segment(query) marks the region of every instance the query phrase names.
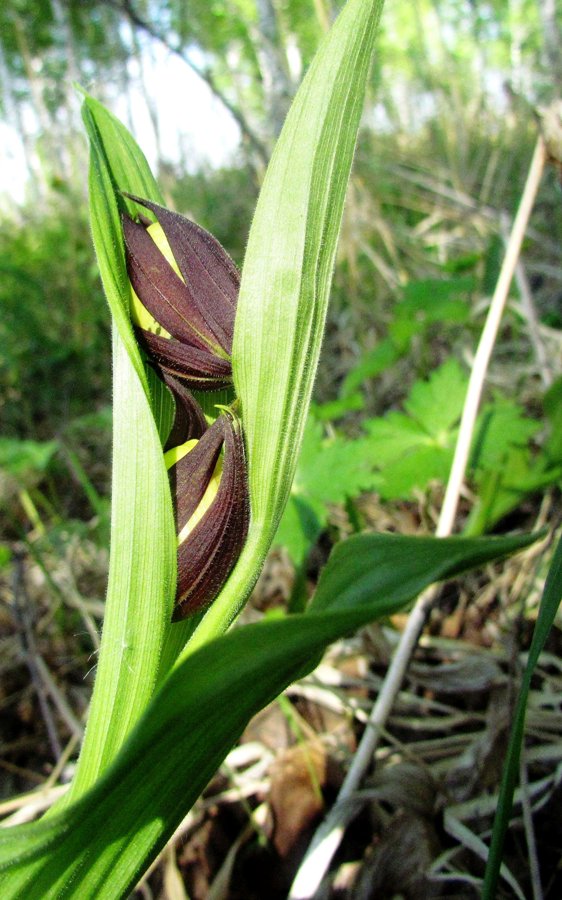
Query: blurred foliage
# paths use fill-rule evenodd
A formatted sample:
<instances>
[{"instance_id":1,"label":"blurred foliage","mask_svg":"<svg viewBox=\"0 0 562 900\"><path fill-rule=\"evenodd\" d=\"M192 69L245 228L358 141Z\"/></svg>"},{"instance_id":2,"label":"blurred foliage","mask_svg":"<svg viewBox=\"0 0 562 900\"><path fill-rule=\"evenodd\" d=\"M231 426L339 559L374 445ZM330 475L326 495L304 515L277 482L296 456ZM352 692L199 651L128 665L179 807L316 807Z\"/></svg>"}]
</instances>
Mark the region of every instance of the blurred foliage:
<instances>
[{"instance_id":1,"label":"blurred foliage","mask_svg":"<svg viewBox=\"0 0 562 900\"><path fill-rule=\"evenodd\" d=\"M92 251L84 204L64 195L45 215L42 211L26 210L20 222L6 221L0 224L0 303L3 312L0 321L0 410L5 434L21 437L50 437L77 415L107 400L111 375L109 329L109 321Z\"/></svg>"},{"instance_id":2,"label":"blurred foliage","mask_svg":"<svg viewBox=\"0 0 562 900\"><path fill-rule=\"evenodd\" d=\"M160 174L160 182L170 201L173 208L196 221L211 232L229 252L238 266L242 266L247 238L258 191L253 172L247 167L202 170L196 174L179 173L167 165Z\"/></svg>"},{"instance_id":3,"label":"blurred foliage","mask_svg":"<svg viewBox=\"0 0 562 900\"><path fill-rule=\"evenodd\" d=\"M382 416L362 419L363 434L351 439L333 421L327 429L318 419L326 420L322 407L312 407L289 502L279 527L276 543L285 547L297 567L302 567L311 549L330 522L330 507L336 504L345 505L353 520L357 520L352 504L363 492L375 492L384 502L417 501L432 488L445 485L450 471L469 375L454 359L449 359L426 379L416 380L402 404L403 411L393 410ZM474 536L493 530L500 520L519 506L525 498L552 486L562 486L562 422L558 406L551 399L561 391L560 380L547 393L545 399L549 422L541 441L536 440L542 424L535 418L529 417L521 405L496 392L485 402L477 419L467 478L473 498L465 518L463 534Z\"/></svg>"}]
</instances>

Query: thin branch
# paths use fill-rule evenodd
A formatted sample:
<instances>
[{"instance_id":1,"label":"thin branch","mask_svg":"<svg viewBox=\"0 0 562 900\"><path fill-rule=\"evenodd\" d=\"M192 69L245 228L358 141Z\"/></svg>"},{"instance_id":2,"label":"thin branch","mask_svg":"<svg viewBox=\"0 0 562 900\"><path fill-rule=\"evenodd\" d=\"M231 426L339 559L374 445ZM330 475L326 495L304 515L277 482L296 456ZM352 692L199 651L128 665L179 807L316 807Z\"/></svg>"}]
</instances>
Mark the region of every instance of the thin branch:
<instances>
[{"instance_id":1,"label":"thin branch","mask_svg":"<svg viewBox=\"0 0 562 900\"><path fill-rule=\"evenodd\" d=\"M269 152L263 143L251 128L242 112L230 101L218 87L211 72L196 65L186 52L179 46L172 46L164 35L160 34L151 23L144 19L140 15L134 8L130 0L104 0L107 4L126 16L133 25L160 43L171 53L179 57L209 88L230 114L238 125L243 136L245 136L263 164L266 165L269 159Z\"/></svg>"},{"instance_id":2,"label":"thin branch","mask_svg":"<svg viewBox=\"0 0 562 900\"><path fill-rule=\"evenodd\" d=\"M384 725L389 715L438 589L433 585L419 597L410 614L369 719L366 729L335 804L317 830L296 876L288 900L308 900L316 895L321 882L340 843L347 825L357 813L357 806L350 801L372 761ZM544 140L539 135L531 163L523 194L508 243L502 267L476 353L465 400L453 462L436 531L436 537L444 537L452 533L468 459L477 412L487 370L529 217L537 193L546 159Z\"/></svg>"}]
</instances>

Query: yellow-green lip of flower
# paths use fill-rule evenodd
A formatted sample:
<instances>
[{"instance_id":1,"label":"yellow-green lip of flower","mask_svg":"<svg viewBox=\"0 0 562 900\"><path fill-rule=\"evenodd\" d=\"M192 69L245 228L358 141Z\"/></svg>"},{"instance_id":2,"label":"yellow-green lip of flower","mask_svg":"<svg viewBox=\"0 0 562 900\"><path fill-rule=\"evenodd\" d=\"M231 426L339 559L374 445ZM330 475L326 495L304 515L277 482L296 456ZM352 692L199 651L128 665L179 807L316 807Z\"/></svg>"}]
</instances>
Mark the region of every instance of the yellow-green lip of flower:
<instances>
[{"instance_id":1,"label":"yellow-green lip of flower","mask_svg":"<svg viewBox=\"0 0 562 900\"><path fill-rule=\"evenodd\" d=\"M174 621L184 618L210 605L219 593L239 555L247 536L249 519L249 504L244 444L240 421L233 413L222 413L197 442L191 441L168 452L166 457L176 502L176 524L178 536L178 578Z\"/></svg>"},{"instance_id":2,"label":"yellow-green lip of flower","mask_svg":"<svg viewBox=\"0 0 562 900\"><path fill-rule=\"evenodd\" d=\"M128 270L132 291L132 314L140 341L159 366L184 381L192 388L213 389L231 383L230 357L239 284L239 273L230 257L212 235L188 219L149 201L127 194L129 198L152 212L158 222L135 221L128 216L122 216Z\"/></svg>"}]
</instances>

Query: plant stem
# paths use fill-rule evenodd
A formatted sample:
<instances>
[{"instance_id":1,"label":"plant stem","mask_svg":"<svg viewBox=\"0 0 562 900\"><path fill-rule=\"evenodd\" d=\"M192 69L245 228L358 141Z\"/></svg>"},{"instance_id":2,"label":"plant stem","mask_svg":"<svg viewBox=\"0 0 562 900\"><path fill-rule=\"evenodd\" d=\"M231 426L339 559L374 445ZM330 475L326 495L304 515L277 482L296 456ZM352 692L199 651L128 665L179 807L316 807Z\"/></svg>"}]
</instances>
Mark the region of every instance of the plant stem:
<instances>
[{"instance_id":1,"label":"plant stem","mask_svg":"<svg viewBox=\"0 0 562 900\"><path fill-rule=\"evenodd\" d=\"M304 900L314 897L344 834L345 828L358 811L358 805L350 802L372 760L384 725L390 713L437 591L436 586L431 586L418 599L409 617L373 708L365 731L335 804L317 830L294 880L288 900ZM454 457L435 536L444 537L452 533L468 459L476 417L488 366L529 218L539 186L546 158L544 140L539 136L537 141L520 204L507 244L505 256L474 360L464 405Z\"/></svg>"},{"instance_id":2,"label":"plant stem","mask_svg":"<svg viewBox=\"0 0 562 900\"><path fill-rule=\"evenodd\" d=\"M466 396L455 453L436 533L440 537L449 535L452 531L467 464L471 441L487 369L496 338L529 218L539 186L546 159L546 151L543 139L540 135L537 140L520 204L507 244L505 256L474 360Z\"/></svg>"}]
</instances>

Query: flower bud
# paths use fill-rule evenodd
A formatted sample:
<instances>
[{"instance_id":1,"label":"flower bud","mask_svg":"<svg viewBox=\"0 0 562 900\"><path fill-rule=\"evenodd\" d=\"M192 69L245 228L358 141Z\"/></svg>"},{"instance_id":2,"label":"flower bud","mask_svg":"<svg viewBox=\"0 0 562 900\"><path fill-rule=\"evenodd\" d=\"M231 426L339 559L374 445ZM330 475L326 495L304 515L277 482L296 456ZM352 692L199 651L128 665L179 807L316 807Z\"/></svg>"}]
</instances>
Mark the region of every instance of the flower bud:
<instances>
[{"instance_id":1,"label":"flower bud","mask_svg":"<svg viewBox=\"0 0 562 900\"><path fill-rule=\"evenodd\" d=\"M128 270L132 291L131 313L141 345L162 369L185 382L191 389L212 390L231 384L231 355L235 313L239 287L239 273L230 257L212 235L188 219L149 201L127 195L137 203L153 212L158 221L150 224L143 218L138 222L124 215L123 224Z\"/></svg>"},{"instance_id":2,"label":"flower bud","mask_svg":"<svg viewBox=\"0 0 562 900\"><path fill-rule=\"evenodd\" d=\"M199 440L190 440L165 454L175 499L176 524L178 536L178 576L174 622L209 606L218 594L229 575L241 551L247 535L249 518L249 505L244 445L240 421L231 413L221 415L203 434Z\"/></svg>"}]
</instances>

